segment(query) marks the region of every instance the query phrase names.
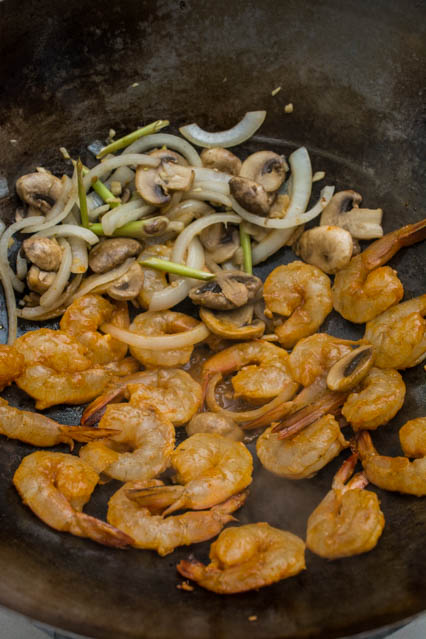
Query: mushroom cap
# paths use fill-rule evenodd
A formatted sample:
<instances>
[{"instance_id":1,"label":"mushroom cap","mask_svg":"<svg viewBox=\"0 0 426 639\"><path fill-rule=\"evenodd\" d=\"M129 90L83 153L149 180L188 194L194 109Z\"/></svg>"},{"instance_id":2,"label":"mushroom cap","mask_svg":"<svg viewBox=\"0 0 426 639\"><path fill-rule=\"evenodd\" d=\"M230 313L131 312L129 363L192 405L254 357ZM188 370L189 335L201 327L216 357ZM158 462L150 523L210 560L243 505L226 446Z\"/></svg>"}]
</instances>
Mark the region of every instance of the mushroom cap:
<instances>
[{"instance_id":1,"label":"mushroom cap","mask_svg":"<svg viewBox=\"0 0 426 639\"><path fill-rule=\"evenodd\" d=\"M36 172L24 175L19 178L16 183L16 190L21 200L41 211L46 214L51 208L52 204L56 202L62 190L62 183L60 179L48 172Z\"/></svg>"},{"instance_id":2,"label":"mushroom cap","mask_svg":"<svg viewBox=\"0 0 426 639\"><path fill-rule=\"evenodd\" d=\"M265 330L265 323L258 319L253 320L253 305L248 305L232 311L218 311L214 312L210 309L204 307L200 308L200 317L209 330L214 334L229 340L249 340L256 339L262 336ZM251 307L251 312L246 312L247 307Z\"/></svg>"},{"instance_id":3,"label":"mushroom cap","mask_svg":"<svg viewBox=\"0 0 426 639\"><path fill-rule=\"evenodd\" d=\"M375 358L375 350L373 346L369 344L360 346L349 353L336 362L330 369L328 373L326 382L329 389L335 391L346 391L355 387L367 374L373 366Z\"/></svg>"},{"instance_id":4,"label":"mushroom cap","mask_svg":"<svg viewBox=\"0 0 426 639\"><path fill-rule=\"evenodd\" d=\"M181 165L174 161L162 161L158 168L150 168L143 166L137 167L135 178L135 185L138 192L145 201L156 206L161 206L169 202L171 198L170 191L187 191L191 188L194 178L194 172L190 167Z\"/></svg>"},{"instance_id":5,"label":"mushroom cap","mask_svg":"<svg viewBox=\"0 0 426 639\"><path fill-rule=\"evenodd\" d=\"M219 223L212 225L201 231L199 237L203 245L208 252L208 257L216 263L219 264L231 259L240 246L238 229L232 225Z\"/></svg>"},{"instance_id":6,"label":"mushroom cap","mask_svg":"<svg viewBox=\"0 0 426 639\"><path fill-rule=\"evenodd\" d=\"M242 165L239 175L254 181L263 186L266 192L270 193L278 190L284 181L288 166L283 156L277 154L271 151L260 151L249 155Z\"/></svg>"},{"instance_id":7,"label":"mushroom cap","mask_svg":"<svg viewBox=\"0 0 426 639\"><path fill-rule=\"evenodd\" d=\"M383 236L383 230L381 226L382 217L383 213L382 209L362 209L358 207L363 197L358 193L352 190L347 190L336 193L322 212L320 220L320 225L334 225L339 226L350 232L353 238L360 239L373 239Z\"/></svg>"},{"instance_id":8,"label":"mushroom cap","mask_svg":"<svg viewBox=\"0 0 426 639\"><path fill-rule=\"evenodd\" d=\"M270 199L268 194L265 190L263 186L254 181L244 177L239 176L231 178L229 185L231 194L244 209L254 214L265 217L268 215L270 208Z\"/></svg>"},{"instance_id":9,"label":"mushroom cap","mask_svg":"<svg viewBox=\"0 0 426 639\"><path fill-rule=\"evenodd\" d=\"M93 272L98 273L104 273L124 263L127 258L138 255L142 249L141 243L135 239L125 238L113 238L104 240L96 245L89 253L89 265Z\"/></svg>"},{"instance_id":10,"label":"mushroom cap","mask_svg":"<svg viewBox=\"0 0 426 639\"><path fill-rule=\"evenodd\" d=\"M228 173L235 176L238 176L240 172L242 164L240 159L229 150L221 147L211 147L203 150L200 156L204 167L215 169Z\"/></svg>"},{"instance_id":11,"label":"mushroom cap","mask_svg":"<svg viewBox=\"0 0 426 639\"><path fill-rule=\"evenodd\" d=\"M37 266L33 264L30 268L27 274L27 284L29 289L38 293L42 294L48 290L53 283L56 275L54 271L43 271Z\"/></svg>"},{"instance_id":12,"label":"mushroom cap","mask_svg":"<svg viewBox=\"0 0 426 639\"><path fill-rule=\"evenodd\" d=\"M62 250L56 239L45 237L32 236L24 240L22 244L22 250L28 260L37 266L41 271L57 271L60 267L62 256Z\"/></svg>"},{"instance_id":13,"label":"mushroom cap","mask_svg":"<svg viewBox=\"0 0 426 639\"><path fill-rule=\"evenodd\" d=\"M156 149L150 152L149 155L160 158L161 162L170 162L178 164L182 166L188 166L188 161L183 156L176 152L170 149L166 149L160 148L162 149Z\"/></svg>"},{"instance_id":14,"label":"mushroom cap","mask_svg":"<svg viewBox=\"0 0 426 639\"><path fill-rule=\"evenodd\" d=\"M216 275L215 279L208 281L190 291L189 295L193 302L202 306L218 310L233 310L242 306L255 299L261 294L262 286L262 281L257 277L241 271L223 271Z\"/></svg>"},{"instance_id":15,"label":"mushroom cap","mask_svg":"<svg viewBox=\"0 0 426 639\"><path fill-rule=\"evenodd\" d=\"M144 281L144 273L141 266L136 262L131 265L131 266L126 273L125 273L115 281L113 283L106 291L111 298L124 301L129 300L136 299L142 289Z\"/></svg>"},{"instance_id":16,"label":"mushroom cap","mask_svg":"<svg viewBox=\"0 0 426 639\"><path fill-rule=\"evenodd\" d=\"M335 193L325 208L323 209L320 220L320 225L339 225L339 216L354 207L359 205L362 200L362 196L358 193L352 190L346 190Z\"/></svg>"},{"instance_id":17,"label":"mushroom cap","mask_svg":"<svg viewBox=\"0 0 426 639\"><path fill-rule=\"evenodd\" d=\"M297 241L294 246L294 252L306 262L318 267L324 272L330 274L334 274L349 264L353 251L353 242L351 234L347 231L337 226L318 226L304 232Z\"/></svg>"}]
</instances>

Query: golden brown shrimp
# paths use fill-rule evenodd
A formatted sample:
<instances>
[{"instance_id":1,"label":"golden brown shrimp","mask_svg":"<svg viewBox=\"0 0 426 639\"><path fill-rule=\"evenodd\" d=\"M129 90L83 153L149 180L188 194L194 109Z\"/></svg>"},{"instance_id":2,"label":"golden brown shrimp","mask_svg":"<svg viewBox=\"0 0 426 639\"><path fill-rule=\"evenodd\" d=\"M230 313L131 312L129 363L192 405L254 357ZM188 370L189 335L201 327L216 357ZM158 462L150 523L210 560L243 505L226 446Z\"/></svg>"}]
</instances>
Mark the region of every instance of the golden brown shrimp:
<instances>
[{"instance_id":1,"label":"golden brown shrimp","mask_svg":"<svg viewBox=\"0 0 426 639\"><path fill-rule=\"evenodd\" d=\"M266 429L258 438L256 448L257 454L262 464L266 469L275 474L290 479L301 479L311 477L338 455L345 447L349 446L349 442L346 441L334 416L326 414L315 421L291 438L283 439L279 431L275 431L274 425Z\"/></svg>"},{"instance_id":2,"label":"golden brown shrimp","mask_svg":"<svg viewBox=\"0 0 426 639\"><path fill-rule=\"evenodd\" d=\"M232 497L225 502L216 506L209 510L185 512L179 515L166 517L153 508L141 507L131 497L133 492L162 486L162 482L157 480L151 480L147 482L135 481L124 484L109 500L107 518L112 526L116 526L133 538L132 545L137 548L155 550L162 556L169 554L177 547L183 545L189 545L210 539L218 534L226 523L234 520L231 514L244 504L248 493L241 493Z\"/></svg>"},{"instance_id":3,"label":"golden brown shrimp","mask_svg":"<svg viewBox=\"0 0 426 639\"><path fill-rule=\"evenodd\" d=\"M152 479L168 467L171 454L174 448L175 432L172 423L158 410L151 406L136 407L129 404L113 404L108 406L99 424L100 429L119 429L109 440L101 442L92 442L80 449L79 456L99 473L121 481Z\"/></svg>"},{"instance_id":4,"label":"golden brown shrimp","mask_svg":"<svg viewBox=\"0 0 426 639\"><path fill-rule=\"evenodd\" d=\"M196 433L185 440L176 448L171 457L171 466L176 472L175 485L143 490L133 496L141 506L155 507L166 499L170 506L162 513L166 515L180 509L187 508L197 510L209 508L222 502L245 489L252 482L253 461L250 452L242 442L232 441L220 435L213 433Z\"/></svg>"},{"instance_id":5,"label":"golden brown shrimp","mask_svg":"<svg viewBox=\"0 0 426 639\"><path fill-rule=\"evenodd\" d=\"M351 556L367 552L375 547L383 530L385 521L377 495L371 491L363 490L369 482L362 472L352 476L359 456L353 455L345 461L334 477L331 489L309 517L307 525L306 545L314 553L324 558L333 559Z\"/></svg>"},{"instance_id":6,"label":"golden brown shrimp","mask_svg":"<svg viewBox=\"0 0 426 639\"><path fill-rule=\"evenodd\" d=\"M289 368L289 356L285 350L270 343L260 340L234 344L214 355L205 362L202 373L204 385L208 384L211 377L217 373L224 375L239 371L232 379L232 383L236 397L243 397L251 401L268 400L284 392L285 397L284 401L293 397L298 388L298 384L292 379Z\"/></svg>"},{"instance_id":7,"label":"golden brown shrimp","mask_svg":"<svg viewBox=\"0 0 426 639\"><path fill-rule=\"evenodd\" d=\"M24 457L14 475L13 482L24 503L45 523L56 530L70 533L77 536L89 538L104 545L121 548L132 543L132 539L125 533L102 521L81 512L83 507L88 501L98 481L98 475L90 466L77 457L67 454L44 451L38 451Z\"/></svg>"},{"instance_id":8,"label":"golden brown shrimp","mask_svg":"<svg viewBox=\"0 0 426 639\"><path fill-rule=\"evenodd\" d=\"M384 266L396 253L402 247L409 246L426 238L426 218L414 224L407 225L388 234L373 243L362 253L352 258L348 266L339 271L336 275L332 291L334 308L347 320L357 323L369 322L390 307L399 302L403 296L403 287L395 271L388 266Z\"/></svg>"},{"instance_id":9,"label":"golden brown shrimp","mask_svg":"<svg viewBox=\"0 0 426 639\"><path fill-rule=\"evenodd\" d=\"M299 261L295 261L289 264L277 267L267 277L264 284L264 299L268 311L287 318L282 324L275 326L274 330L279 339L280 344L286 348L291 348L301 339L316 332L333 308L330 279L317 267Z\"/></svg>"},{"instance_id":10,"label":"golden brown shrimp","mask_svg":"<svg viewBox=\"0 0 426 639\"><path fill-rule=\"evenodd\" d=\"M101 394L113 376L112 372L99 366L94 366L86 354L87 349L70 335L60 330L39 329L24 334L15 341L14 348L23 356L25 363L25 371L15 380L18 386L36 400L36 408L41 410L59 403L80 404L89 401Z\"/></svg>"},{"instance_id":11,"label":"golden brown shrimp","mask_svg":"<svg viewBox=\"0 0 426 639\"><path fill-rule=\"evenodd\" d=\"M78 426L72 426L62 425L42 414L28 411L24 411L9 405L7 401L0 397L0 434L12 439L16 439L35 446L46 447L55 446L62 443L68 444L72 450L75 441L84 442L105 438L115 434L116 430L111 430Z\"/></svg>"},{"instance_id":12,"label":"golden brown shrimp","mask_svg":"<svg viewBox=\"0 0 426 639\"><path fill-rule=\"evenodd\" d=\"M376 365L381 368L390 368L403 369L414 366L422 362L426 356L426 294L425 294L394 306L367 323L364 338L376 347Z\"/></svg>"},{"instance_id":13,"label":"golden brown shrimp","mask_svg":"<svg viewBox=\"0 0 426 639\"><path fill-rule=\"evenodd\" d=\"M405 384L401 376L395 369L381 369L373 367L363 379L357 392L350 393L342 409L342 413L355 431L362 430L373 430L389 422L401 408L404 402L406 389Z\"/></svg>"},{"instance_id":14,"label":"golden brown shrimp","mask_svg":"<svg viewBox=\"0 0 426 639\"><path fill-rule=\"evenodd\" d=\"M181 313L165 310L166 311L149 312L143 313L136 316L130 327L131 331L137 334L147 336L156 336L170 334L175 334L193 329L198 323L197 319ZM186 364L189 360L193 350L193 345L179 349L164 351L157 351L139 348L134 346L130 347L130 351L134 358L147 367L174 367Z\"/></svg>"},{"instance_id":15,"label":"golden brown shrimp","mask_svg":"<svg viewBox=\"0 0 426 639\"><path fill-rule=\"evenodd\" d=\"M197 582L200 586L219 594L232 594L260 588L296 575L305 568L305 544L301 539L292 533L275 528L264 522L225 529L211 546L210 553L211 563L207 566L196 560L182 560L177 566L178 572L183 576Z\"/></svg>"},{"instance_id":16,"label":"golden brown shrimp","mask_svg":"<svg viewBox=\"0 0 426 639\"><path fill-rule=\"evenodd\" d=\"M88 356L94 364L103 365L123 359L127 352L127 345L122 343L108 335L104 335L97 330L102 324L108 322L118 327L127 329L129 325L127 302L110 302L96 294L89 294L78 298L67 308L60 322L60 329L71 335L88 349Z\"/></svg>"},{"instance_id":17,"label":"golden brown shrimp","mask_svg":"<svg viewBox=\"0 0 426 639\"><path fill-rule=\"evenodd\" d=\"M414 495L419 497L426 495L426 456L411 461L405 457L400 456L396 457L383 456L378 453L373 444L370 434L366 431L362 431L357 435L356 445L365 473L370 482L379 487L386 490Z\"/></svg>"},{"instance_id":18,"label":"golden brown shrimp","mask_svg":"<svg viewBox=\"0 0 426 639\"><path fill-rule=\"evenodd\" d=\"M17 379L24 370L25 361L22 355L12 346L0 344L0 392L8 385Z\"/></svg>"},{"instance_id":19,"label":"golden brown shrimp","mask_svg":"<svg viewBox=\"0 0 426 639\"><path fill-rule=\"evenodd\" d=\"M399 434L400 443L405 456L412 458L417 458L426 457L426 417L420 417L410 420L400 429Z\"/></svg>"}]
</instances>

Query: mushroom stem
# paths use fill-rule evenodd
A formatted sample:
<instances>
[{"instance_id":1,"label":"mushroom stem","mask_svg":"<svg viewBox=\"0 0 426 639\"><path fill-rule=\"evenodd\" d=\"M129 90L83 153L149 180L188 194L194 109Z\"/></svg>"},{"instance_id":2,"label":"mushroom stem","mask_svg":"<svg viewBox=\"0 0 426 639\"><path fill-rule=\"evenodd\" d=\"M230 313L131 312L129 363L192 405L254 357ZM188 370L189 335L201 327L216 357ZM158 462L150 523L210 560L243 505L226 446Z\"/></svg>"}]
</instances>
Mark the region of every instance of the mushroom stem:
<instances>
[{"instance_id":1,"label":"mushroom stem","mask_svg":"<svg viewBox=\"0 0 426 639\"><path fill-rule=\"evenodd\" d=\"M241 248L243 252L243 267L245 272L249 274L253 274L252 263L252 256L250 235L246 231L243 227L243 225L239 226Z\"/></svg>"},{"instance_id":2,"label":"mushroom stem","mask_svg":"<svg viewBox=\"0 0 426 639\"><path fill-rule=\"evenodd\" d=\"M128 146L140 138L147 135L156 133L170 124L168 120L157 120L141 128L140 128L102 148L96 157L100 159L109 153L113 153Z\"/></svg>"},{"instance_id":3,"label":"mushroom stem","mask_svg":"<svg viewBox=\"0 0 426 639\"><path fill-rule=\"evenodd\" d=\"M207 281L215 278L215 274L209 273L192 268L181 264L153 257L140 261L141 266L147 267L166 272L186 277Z\"/></svg>"},{"instance_id":4,"label":"mushroom stem","mask_svg":"<svg viewBox=\"0 0 426 639\"><path fill-rule=\"evenodd\" d=\"M83 166L80 157L77 162L76 168L77 170L78 188L79 204L80 208L81 222L83 226L88 229L90 225L88 213L88 209L86 191L84 187L83 180Z\"/></svg>"}]
</instances>

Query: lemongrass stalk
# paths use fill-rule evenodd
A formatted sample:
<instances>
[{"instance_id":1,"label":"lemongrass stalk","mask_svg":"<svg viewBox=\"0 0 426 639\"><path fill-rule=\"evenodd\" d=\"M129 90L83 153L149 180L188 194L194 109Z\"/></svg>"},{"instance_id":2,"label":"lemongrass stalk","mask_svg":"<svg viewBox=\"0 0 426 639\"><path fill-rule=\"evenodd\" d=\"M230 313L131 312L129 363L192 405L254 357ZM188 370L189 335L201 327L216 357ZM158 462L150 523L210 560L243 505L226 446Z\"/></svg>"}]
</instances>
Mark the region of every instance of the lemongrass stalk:
<instances>
[{"instance_id":1,"label":"lemongrass stalk","mask_svg":"<svg viewBox=\"0 0 426 639\"><path fill-rule=\"evenodd\" d=\"M240 241L243 253L243 263L244 271L249 274L252 274L253 271L252 266L252 255L250 235L244 229L242 223L239 228L240 237Z\"/></svg>"},{"instance_id":2,"label":"lemongrass stalk","mask_svg":"<svg viewBox=\"0 0 426 639\"><path fill-rule=\"evenodd\" d=\"M93 190L100 196L105 203L109 204L110 208L115 208L121 204L121 199L116 197L106 186L102 181L97 178L92 184ZM88 168L83 166L82 173L83 176L89 172Z\"/></svg>"},{"instance_id":3,"label":"lemongrass stalk","mask_svg":"<svg viewBox=\"0 0 426 639\"><path fill-rule=\"evenodd\" d=\"M77 162L77 171L78 189L79 203L81 219L82 227L89 228L90 224L89 219L88 210L86 193L83 182L83 165L80 158Z\"/></svg>"},{"instance_id":4,"label":"lemongrass stalk","mask_svg":"<svg viewBox=\"0 0 426 639\"><path fill-rule=\"evenodd\" d=\"M117 228L110 237L132 237L137 239L145 237L150 237L162 234L168 230L171 224L168 218L164 216L157 216L157 217L129 222L121 227ZM94 223L90 225L90 230L94 232L97 236L105 236L105 233L101 223Z\"/></svg>"},{"instance_id":5,"label":"lemongrass stalk","mask_svg":"<svg viewBox=\"0 0 426 639\"><path fill-rule=\"evenodd\" d=\"M215 274L205 272L174 262L153 257L143 260L138 261L142 266L182 276L207 281L213 279Z\"/></svg>"},{"instance_id":6,"label":"lemongrass stalk","mask_svg":"<svg viewBox=\"0 0 426 639\"><path fill-rule=\"evenodd\" d=\"M140 138L147 135L156 133L170 124L168 120L158 120L156 121L136 130L104 147L97 155L97 159L100 159L109 153L113 153L128 146Z\"/></svg>"}]
</instances>

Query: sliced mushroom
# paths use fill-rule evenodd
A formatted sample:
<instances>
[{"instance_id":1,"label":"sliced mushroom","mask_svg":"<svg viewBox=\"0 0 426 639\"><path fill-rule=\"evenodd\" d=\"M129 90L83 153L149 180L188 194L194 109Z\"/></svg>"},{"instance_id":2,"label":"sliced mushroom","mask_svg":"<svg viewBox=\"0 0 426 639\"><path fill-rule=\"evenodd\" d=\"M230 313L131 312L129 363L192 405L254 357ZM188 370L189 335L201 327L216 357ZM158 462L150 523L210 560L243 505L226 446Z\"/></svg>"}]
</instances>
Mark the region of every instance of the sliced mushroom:
<instances>
[{"instance_id":1,"label":"sliced mushroom","mask_svg":"<svg viewBox=\"0 0 426 639\"><path fill-rule=\"evenodd\" d=\"M202 243L208 252L208 257L217 264L221 264L226 261L231 259L240 245L238 231L235 226L219 223L210 226L202 231L199 236Z\"/></svg>"},{"instance_id":2,"label":"sliced mushroom","mask_svg":"<svg viewBox=\"0 0 426 639\"><path fill-rule=\"evenodd\" d=\"M128 258L138 255L142 249L141 243L136 240L128 238L113 238L102 241L98 244L90 251L89 258L89 267L96 273L104 273L122 264Z\"/></svg>"},{"instance_id":3,"label":"sliced mushroom","mask_svg":"<svg viewBox=\"0 0 426 639\"><path fill-rule=\"evenodd\" d=\"M375 356L374 347L370 345L363 345L349 353L335 363L331 368L328 373L326 382L329 389L335 391L346 391L355 387L367 374L373 366Z\"/></svg>"},{"instance_id":4,"label":"sliced mushroom","mask_svg":"<svg viewBox=\"0 0 426 639\"><path fill-rule=\"evenodd\" d=\"M32 265L29 270L27 276L27 284L29 289L37 293L42 294L51 286L56 276L55 272L51 271L45 271L41 270L37 265Z\"/></svg>"},{"instance_id":5,"label":"sliced mushroom","mask_svg":"<svg viewBox=\"0 0 426 639\"><path fill-rule=\"evenodd\" d=\"M240 307L255 299L261 294L262 286L262 282L258 277L239 271L224 271L217 274L215 278L191 290L189 295L193 302L204 307L220 310L232 310Z\"/></svg>"},{"instance_id":6,"label":"sliced mushroom","mask_svg":"<svg viewBox=\"0 0 426 639\"><path fill-rule=\"evenodd\" d=\"M163 162L170 162L178 164L182 166L188 166L188 162L183 156L176 152L172 150L168 149L156 149L148 154L157 157Z\"/></svg>"},{"instance_id":7,"label":"sliced mushroom","mask_svg":"<svg viewBox=\"0 0 426 639\"><path fill-rule=\"evenodd\" d=\"M186 191L191 188L194 178L194 172L190 167L182 166L175 161L163 161L156 169L139 166L136 171L135 182L136 189L144 200L149 203L154 205L161 206L169 202L171 198L170 191Z\"/></svg>"},{"instance_id":8,"label":"sliced mushroom","mask_svg":"<svg viewBox=\"0 0 426 639\"><path fill-rule=\"evenodd\" d=\"M48 212L59 197L62 189L62 181L49 172L34 172L20 177L16 183L16 188L18 195L22 201L26 202L29 206L34 207L45 214Z\"/></svg>"},{"instance_id":9,"label":"sliced mushroom","mask_svg":"<svg viewBox=\"0 0 426 639\"><path fill-rule=\"evenodd\" d=\"M22 250L28 260L44 271L57 271L60 267L62 256L62 250L56 239L45 237L40 237L34 236L24 240L22 244Z\"/></svg>"},{"instance_id":10,"label":"sliced mushroom","mask_svg":"<svg viewBox=\"0 0 426 639\"><path fill-rule=\"evenodd\" d=\"M242 164L240 159L227 149L220 147L211 147L203 150L200 156L204 167L215 169L228 173L232 175L238 176L240 172Z\"/></svg>"},{"instance_id":11,"label":"sliced mushroom","mask_svg":"<svg viewBox=\"0 0 426 639\"><path fill-rule=\"evenodd\" d=\"M279 194L272 203L269 214L269 217L279 219L285 218L290 201L288 194Z\"/></svg>"},{"instance_id":12,"label":"sliced mushroom","mask_svg":"<svg viewBox=\"0 0 426 639\"><path fill-rule=\"evenodd\" d=\"M382 209L362 209L358 207L363 197L358 193L352 190L347 190L336 193L322 212L320 220L320 225L332 225L339 226L349 231L354 238L359 239L371 239L383 236L383 230L381 226L382 217L383 213Z\"/></svg>"},{"instance_id":13,"label":"sliced mushroom","mask_svg":"<svg viewBox=\"0 0 426 639\"><path fill-rule=\"evenodd\" d=\"M265 217L268 215L270 208L270 197L263 187L263 186L252 180L242 177L232 177L229 183L231 194L244 209L254 214Z\"/></svg>"},{"instance_id":14,"label":"sliced mushroom","mask_svg":"<svg viewBox=\"0 0 426 639\"><path fill-rule=\"evenodd\" d=\"M203 412L195 415L190 421L186 427L186 433L190 436L196 433L215 433L234 441L241 441L244 436L244 431L234 422L230 419L217 413L209 412Z\"/></svg>"},{"instance_id":15,"label":"sliced mushroom","mask_svg":"<svg viewBox=\"0 0 426 639\"><path fill-rule=\"evenodd\" d=\"M263 186L266 192L271 193L279 189L285 179L286 171L288 170L288 166L283 156L281 156L271 151L260 151L248 156L243 163L239 175L254 181Z\"/></svg>"},{"instance_id":16,"label":"sliced mushroom","mask_svg":"<svg viewBox=\"0 0 426 639\"><path fill-rule=\"evenodd\" d=\"M334 274L349 264L353 251L353 242L351 234L347 231L337 226L319 226L304 232L293 247L294 252L306 262L319 267L324 272L330 274Z\"/></svg>"},{"instance_id":17,"label":"sliced mushroom","mask_svg":"<svg viewBox=\"0 0 426 639\"><path fill-rule=\"evenodd\" d=\"M142 289L144 281L144 273L142 267L136 262L134 262L127 272L115 281L106 291L110 297L116 300L131 300L136 298Z\"/></svg>"},{"instance_id":18,"label":"sliced mushroom","mask_svg":"<svg viewBox=\"0 0 426 639\"><path fill-rule=\"evenodd\" d=\"M253 320L253 304L247 304L246 306L232 311L218 311L214 312L206 308L200 308L200 317L210 331L216 335L225 339L232 340L249 340L258 338L262 336L265 330L265 323L257 319Z\"/></svg>"}]
</instances>

